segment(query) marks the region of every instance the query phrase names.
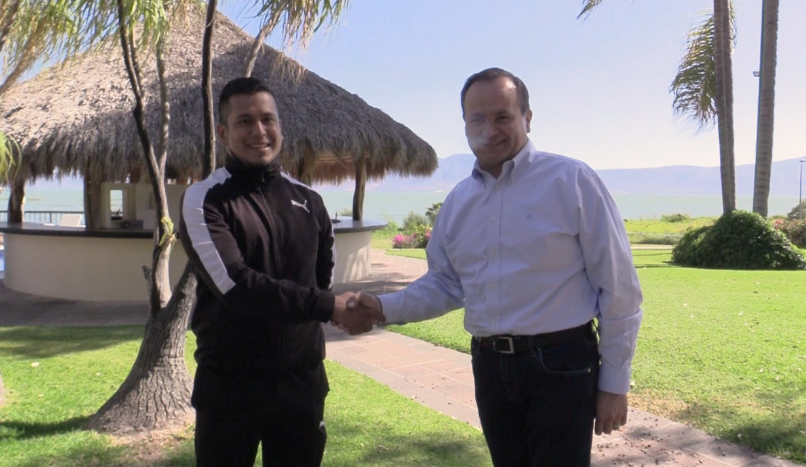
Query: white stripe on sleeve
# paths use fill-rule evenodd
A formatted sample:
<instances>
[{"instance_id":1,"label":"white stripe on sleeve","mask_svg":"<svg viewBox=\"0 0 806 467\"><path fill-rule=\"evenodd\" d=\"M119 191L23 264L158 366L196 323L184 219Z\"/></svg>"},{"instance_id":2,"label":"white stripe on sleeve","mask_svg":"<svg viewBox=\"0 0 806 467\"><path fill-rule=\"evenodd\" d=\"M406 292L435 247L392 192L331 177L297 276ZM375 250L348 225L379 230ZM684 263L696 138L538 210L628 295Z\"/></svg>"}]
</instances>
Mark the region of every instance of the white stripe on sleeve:
<instances>
[{"instance_id":1,"label":"white stripe on sleeve","mask_svg":"<svg viewBox=\"0 0 806 467\"><path fill-rule=\"evenodd\" d=\"M226 169L222 168L217 170L206 179L189 187L186 191L182 208L182 213L191 243L205 270L212 279L222 295L226 293L236 285L229 276L222 259L212 240L204 217L203 206L206 195L213 187L224 182L230 175Z\"/></svg>"}]
</instances>

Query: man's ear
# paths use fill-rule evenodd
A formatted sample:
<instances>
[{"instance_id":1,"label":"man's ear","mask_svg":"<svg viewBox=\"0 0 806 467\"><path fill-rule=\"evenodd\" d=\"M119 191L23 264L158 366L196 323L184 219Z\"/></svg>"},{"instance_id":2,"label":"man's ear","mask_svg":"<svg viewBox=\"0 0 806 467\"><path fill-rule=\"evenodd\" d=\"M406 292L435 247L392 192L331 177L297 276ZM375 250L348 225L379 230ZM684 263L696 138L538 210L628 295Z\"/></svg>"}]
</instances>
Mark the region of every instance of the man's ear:
<instances>
[{"instance_id":1,"label":"man's ear","mask_svg":"<svg viewBox=\"0 0 806 467\"><path fill-rule=\"evenodd\" d=\"M528 134L531 131L530 124L532 117L533 114L531 110L528 110L524 116L526 124L526 129Z\"/></svg>"},{"instance_id":2,"label":"man's ear","mask_svg":"<svg viewBox=\"0 0 806 467\"><path fill-rule=\"evenodd\" d=\"M218 135L222 143L226 148L227 145L227 139L226 128L225 126L221 124L217 124L216 128L216 132Z\"/></svg>"}]
</instances>

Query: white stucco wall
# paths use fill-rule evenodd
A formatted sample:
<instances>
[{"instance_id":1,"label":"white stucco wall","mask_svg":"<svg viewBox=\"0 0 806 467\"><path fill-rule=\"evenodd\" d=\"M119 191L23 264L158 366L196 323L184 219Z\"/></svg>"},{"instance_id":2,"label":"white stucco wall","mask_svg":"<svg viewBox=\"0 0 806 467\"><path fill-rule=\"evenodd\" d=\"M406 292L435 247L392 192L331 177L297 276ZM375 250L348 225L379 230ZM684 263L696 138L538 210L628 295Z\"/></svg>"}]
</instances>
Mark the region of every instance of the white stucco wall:
<instances>
[{"instance_id":1,"label":"white stucco wall","mask_svg":"<svg viewBox=\"0 0 806 467\"><path fill-rule=\"evenodd\" d=\"M338 232L335 236L336 262L334 274L334 284L339 284L362 279L371 273L370 249L371 231L365 231L363 232Z\"/></svg>"},{"instance_id":2,"label":"white stucco wall","mask_svg":"<svg viewBox=\"0 0 806 467\"><path fill-rule=\"evenodd\" d=\"M147 287L142 269L143 265L151 267L152 239L131 239L55 236L23 235L5 233L4 237L5 243L5 286L14 291L55 298L94 301L147 301ZM174 247L170 265L171 283L175 285L182 273L187 260L184 250L178 244Z\"/></svg>"}]
</instances>

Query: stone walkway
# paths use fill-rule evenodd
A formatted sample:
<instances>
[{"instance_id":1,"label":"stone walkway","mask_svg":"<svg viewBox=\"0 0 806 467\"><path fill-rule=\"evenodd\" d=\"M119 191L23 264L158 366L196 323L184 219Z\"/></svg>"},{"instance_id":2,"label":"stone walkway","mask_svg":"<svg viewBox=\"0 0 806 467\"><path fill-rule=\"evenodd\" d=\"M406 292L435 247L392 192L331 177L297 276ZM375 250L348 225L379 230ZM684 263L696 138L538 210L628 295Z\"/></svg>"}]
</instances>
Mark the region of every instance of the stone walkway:
<instances>
[{"instance_id":1,"label":"stone walkway","mask_svg":"<svg viewBox=\"0 0 806 467\"><path fill-rule=\"evenodd\" d=\"M446 415L480 428L475 402L473 379L469 355L381 329L361 336L349 336L330 326L325 326L328 359L365 374L404 395ZM594 437L593 466L649 466L653 465L692 466L795 467L795 464L760 454L676 422L631 408L628 424L615 434ZM141 324L147 319L147 307L139 303L92 303L38 298L10 291L0 284L0 326L33 325L96 325ZM424 273L427 268L425 261L386 255L381 250L373 251L373 274L365 280L337 287L337 291L365 291L378 294L400 289Z\"/></svg>"}]
</instances>

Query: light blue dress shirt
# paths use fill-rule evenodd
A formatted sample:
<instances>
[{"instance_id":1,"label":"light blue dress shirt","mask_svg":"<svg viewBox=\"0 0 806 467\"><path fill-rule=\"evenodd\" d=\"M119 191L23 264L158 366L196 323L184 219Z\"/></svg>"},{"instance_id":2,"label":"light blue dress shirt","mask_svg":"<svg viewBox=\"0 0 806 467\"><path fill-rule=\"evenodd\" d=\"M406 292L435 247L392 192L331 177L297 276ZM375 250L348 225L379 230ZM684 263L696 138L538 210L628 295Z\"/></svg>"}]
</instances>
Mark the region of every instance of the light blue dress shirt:
<instances>
[{"instance_id":1,"label":"light blue dress shirt","mask_svg":"<svg viewBox=\"0 0 806 467\"><path fill-rule=\"evenodd\" d=\"M465 329L474 336L542 334L578 326L599 317L601 366L599 384L601 390L623 395L629 391L632 359L642 316L642 295L623 222L615 203L599 177L583 162L562 156L537 151L530 140L513 159L506 162L498 180L475 164L471 176L459 183L449 194L439 212L427 250L428 272L403 290L379 297L388 323L423 321L465 306Z\"/></svg>"}]
</instances>

